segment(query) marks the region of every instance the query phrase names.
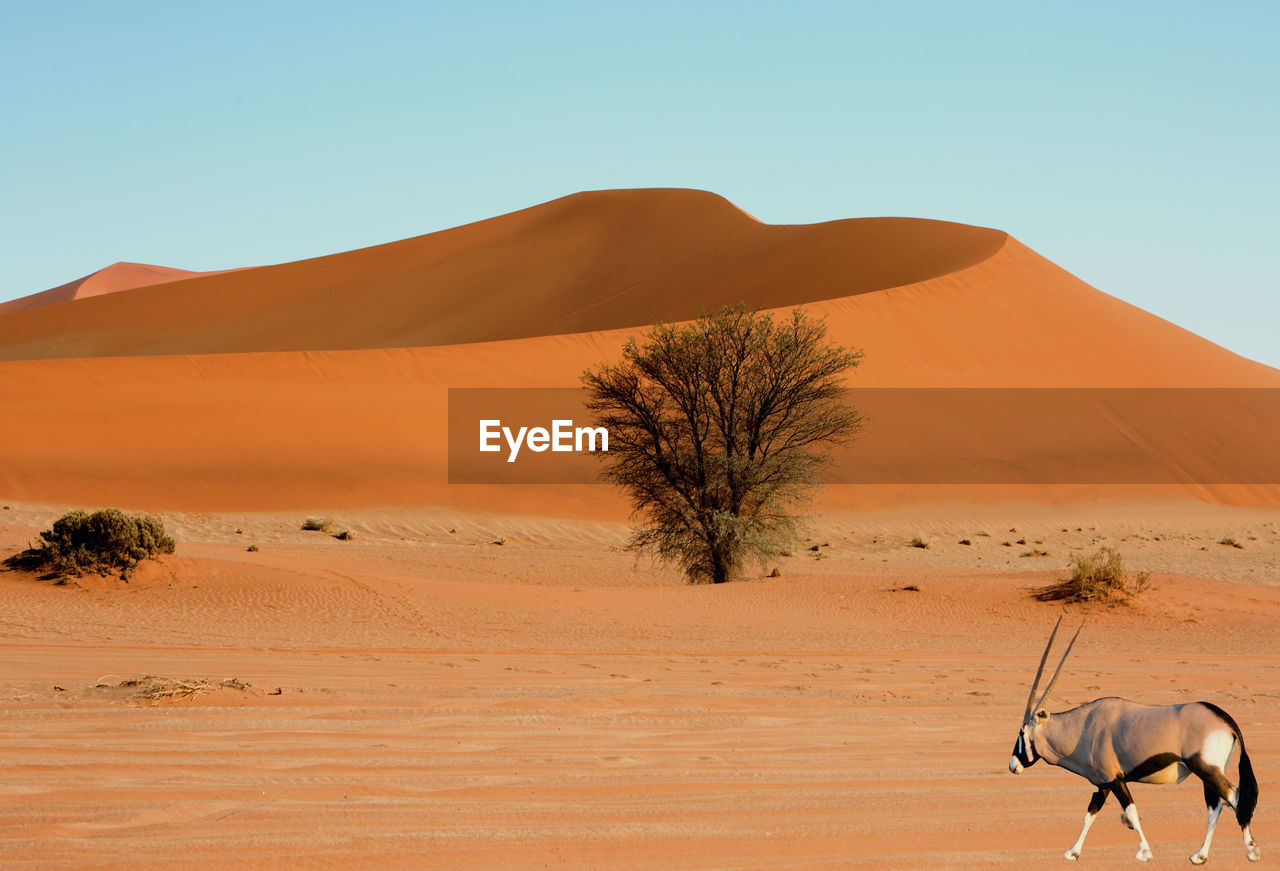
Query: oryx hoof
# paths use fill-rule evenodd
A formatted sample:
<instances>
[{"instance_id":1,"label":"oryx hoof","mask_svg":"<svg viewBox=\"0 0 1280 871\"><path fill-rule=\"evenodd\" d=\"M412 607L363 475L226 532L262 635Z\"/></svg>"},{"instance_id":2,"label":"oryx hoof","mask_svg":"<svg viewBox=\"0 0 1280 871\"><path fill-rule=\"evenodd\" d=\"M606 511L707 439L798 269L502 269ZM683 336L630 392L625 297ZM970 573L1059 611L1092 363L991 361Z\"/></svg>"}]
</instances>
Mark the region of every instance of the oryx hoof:
<instances>
[{"instance_id":1,"label":"oryx hoof","mask_svg":"<svg viewBox=\"0 0 1280 871\"><path fill-rule=\"evenodd\" d=\"M1260 849L1256 843L1253 843L1246 845L1246 856L1249 861L1259 861L1261 857Z\"/></svg>"},{"instance_id":2,"label":"oryx hoof","mask_svg":"<svg viewBox=\"0 0 1280 871\"><path fill-rule=\"evenodd\" d=\"M1064 853L1064 857L1068 860L1075 861L1080 857L1080 852L1074 849L1070 849Z\"/></svg>"},{"instance_id":3,"label":"oryx hoof","mask_svg":"<svg viewBox=\"0 0 1280 871\"><path fill-rule=\"evenodd\" d=\"M1143 845L1137 853L1135 858L1139 861L1146 862L1150 861L1153 857L1153 853L1147 845Z\"/></svg>"},{"instance_id":4,"label":"oryx hoof","mask_svg":"<svg viewBox=\"0 0 1280 871\"><path fill-rule=\"evenodd\" d=\"M1201 865L1206 863L1208 859L1208 853L1203 851L1198 851L1189 857L1190 862L1195 865Z\"/></svg>"}]
</instances>

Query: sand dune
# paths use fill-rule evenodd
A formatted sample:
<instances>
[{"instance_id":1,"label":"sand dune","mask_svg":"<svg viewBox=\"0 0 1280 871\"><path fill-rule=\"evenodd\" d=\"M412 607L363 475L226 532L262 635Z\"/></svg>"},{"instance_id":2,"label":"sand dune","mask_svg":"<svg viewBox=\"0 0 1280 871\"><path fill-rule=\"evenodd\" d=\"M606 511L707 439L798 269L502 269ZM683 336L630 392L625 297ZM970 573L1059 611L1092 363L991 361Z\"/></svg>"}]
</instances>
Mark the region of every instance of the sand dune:
<instances>
[{"instance_id":1,"label":"sand dune","mask_svg":"<svg viewBox=\"0 0 1280 871\"><path fill-rule=\"evenodd\" d=\"M996 231L926 220L870 219L781 228L761 224L718 196L684 189L584 193L468 226L362 250L132 292L58 311L31 310L0 322L0 354L7 358L375 348L455 344L638 326L692 317L702 310L742 299L757 307L788 306L912 283L974 264L998 250L1006 235Z\"/></svg>"},{"instance_id":2,"label":"sand dune","mask_svg":"<svg viewBox=\"0 0 1280 871\"><path fill-rule=\"evenodd\" d=\"M827 321L833 340L865 350L867 360L850 382L858 387L1279 387L1280 374L1098 291L998 231L908 219L849 220L809 226L764 226L714 194L661 190L582 194L454 230L325 258L184 280L0 315L0 400L19 423L0 445L0 491L15 499L175 508L301 508L312 505L502 504L577 515L624 510L614 494L447 486L445 402L449 387L574 387L583 368L614 357L636 327L741 299L781 309L802 303ZM1165 455L1222 456L1218 433L1235 425L1216 410ZM1274 501L1273 489L1173 487L1168 493L1250 503ZM829 494L840 505L875 491ZM922 464L939 441L921 437ZM1208 468L1200 479L1231 482ZM1129 432L1136 428L1119 419L1107 425ZM1251 410L1232 410L1244 427Z\"/></svg>"},{"instance_id":3,"label":"sand dune","mask_svg":"<svg viewBox=\"0 0 1280 871\"><path fill-rule=\"evenodd\" d=\"M118 262L74 281L51 289L6 302L0 302L0 315L73 300L78 300L164 283L174 282L204 275L219 274L220 271L206 272L197 272L161 266L127 262Z\"/></svg>"}]
</instances>

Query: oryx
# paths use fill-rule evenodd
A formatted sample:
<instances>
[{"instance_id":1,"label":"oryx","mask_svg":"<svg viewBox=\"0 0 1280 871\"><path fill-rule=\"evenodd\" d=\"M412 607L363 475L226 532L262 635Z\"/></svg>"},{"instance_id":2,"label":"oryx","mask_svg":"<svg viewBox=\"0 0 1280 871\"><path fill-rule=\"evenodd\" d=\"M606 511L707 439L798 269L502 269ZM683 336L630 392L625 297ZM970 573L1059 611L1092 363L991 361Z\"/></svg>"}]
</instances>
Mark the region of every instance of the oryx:
<instances>
[{"instance_id":1,"label":"oryx","mask_svg":"<svg viewBox=\"0 0 1280 871\"><path fill-rule=\"evenodd\" d=\"M1248 828L1258 800L1258 786L1238 724L1225 711L1207 701L1165 706L1150 706L1118 698L1101 698L1065 712L1050 714L1042 708L1079 633L1078 628L1041 697L1032 704L1060 621L1060 617L1041 658L1008 770L1017 775L1040 759L1087 778L1096 787L1077 840L1065 853L1066 859L1077 860L1091 825L1111 792L1122 804L1122 822L1137 833L1141 841L1136 858L1147 862L1152 856L1127 784L1135 782L1159 784L1180 783L1192 772L1201 779L1209 816L1203 845L1189 857L1194 865L1207 861L1216 823L1225 803L1235 809L1249 860L1258 861L1261 853ZM1224 772L1236 742L1240 744L1239 789L1233 787Z\"/></svg>"}]
</instances>

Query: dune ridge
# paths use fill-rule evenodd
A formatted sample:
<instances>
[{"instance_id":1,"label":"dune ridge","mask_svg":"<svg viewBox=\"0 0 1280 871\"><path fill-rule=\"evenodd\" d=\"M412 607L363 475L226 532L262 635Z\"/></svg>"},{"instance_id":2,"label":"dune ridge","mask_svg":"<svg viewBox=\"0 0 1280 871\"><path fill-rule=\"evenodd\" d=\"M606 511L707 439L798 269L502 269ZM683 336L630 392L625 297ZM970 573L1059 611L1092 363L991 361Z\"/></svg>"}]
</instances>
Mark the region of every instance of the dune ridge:
<instances>
[{"instance_id":1,"label":"dune ridge","mask_svg":"<svg viewBox=\"0 0 1280 871\"><path fill-rule=\"evenodd\" d=\"M445 345L642 326L661 320L679 320L739 299L762 308L784 307L908 284L965 268L994 254L1007 238L1003 232L943 222L900 218L856 219L811 225L763 225L721 197L701 191L665 190L583 192L514 213L441 232L341 254L146 287L54 311L34 307L0 319L0 359L346 349Z\"/></svg>"},{"instance_id":2,"label":"dune ridge","mask_svg":"<svg viewBox=\"0 0 1280 871\"><path fill-rule=\"evenodd\" d=\"M110 265L83 277L51 289L0 303L0 315L37 308L58 303L85 299L158 284L167 283L234 270L221 270L200 272L156 265L122 261Z\"/></svg>"}]
</instances>

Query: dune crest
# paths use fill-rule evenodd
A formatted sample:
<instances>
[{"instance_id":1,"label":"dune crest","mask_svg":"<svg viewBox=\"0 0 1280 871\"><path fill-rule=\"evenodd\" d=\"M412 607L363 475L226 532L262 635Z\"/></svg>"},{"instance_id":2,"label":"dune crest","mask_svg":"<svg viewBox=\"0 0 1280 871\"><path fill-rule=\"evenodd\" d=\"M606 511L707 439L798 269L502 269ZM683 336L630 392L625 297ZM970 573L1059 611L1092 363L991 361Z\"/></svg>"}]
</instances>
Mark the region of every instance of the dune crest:
<instances>
[{"instance_id":1,"label":"dune crest","mask_svg":"<svg viewBox=\"0 0 1280 871\"><path fill-rule=\"evenodd\" d=\"M89 298L152 285L177 281L200 276L217 274L221 271L200 272L155 265L120 261L81 278L48 290L0 303L0 315L58 303Z\"/></svg>"},{"instance_id":2,"label":"dune crest","mask_svg":"<svg viewBox=\"0 0 1280 871\"><path fill-rule=\"evenodd\" d=\"M700 191L663 189L580 193L478 223L374 247L297 262L189 278L179 286L139 287L130 293L86 300L72 310L31 309L0 319L0 359L376 348L448 345L645 326L660 320L682 320L739 300L761 308L786 307L906 285L967 268L995 254L1008 238L1000 231L922 219L872 218L786 226L763 225L720 196Z\"/></svg>"}]
</instances>

